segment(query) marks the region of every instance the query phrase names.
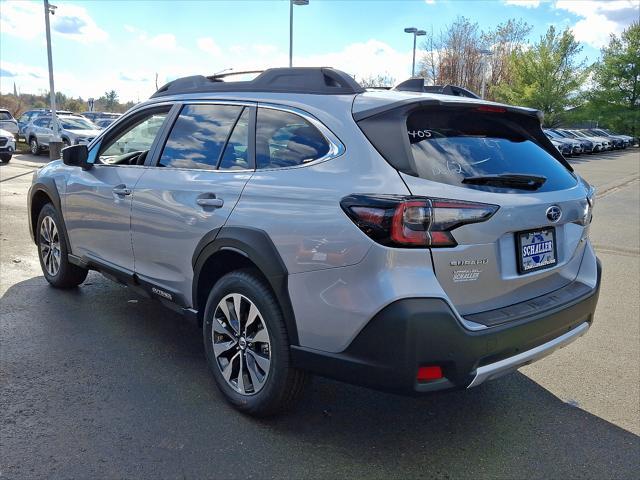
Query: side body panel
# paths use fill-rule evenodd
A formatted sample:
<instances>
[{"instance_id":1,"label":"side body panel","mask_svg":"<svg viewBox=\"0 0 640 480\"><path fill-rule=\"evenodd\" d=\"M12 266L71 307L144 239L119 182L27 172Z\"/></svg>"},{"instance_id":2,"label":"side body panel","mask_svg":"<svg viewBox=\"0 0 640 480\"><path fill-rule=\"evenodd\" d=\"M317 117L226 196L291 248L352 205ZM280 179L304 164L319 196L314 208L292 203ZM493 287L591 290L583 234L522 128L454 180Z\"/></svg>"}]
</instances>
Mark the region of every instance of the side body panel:
<instances>
[{"instance_id":1,"label":"side body panel","mask_svg":"<svg viewBox=\"0 0 640 480\"><path fill-rule=\"evenodd\" d=\"M183 298L191 300L193 272L192 257L200 241L213 231L222 227L237 202L246 183L251 176L251 172L217 171L154 167L149 167L138 183L133 196L132 213L132 234L135 257L135 273L143 280L165 288L170 292L179 293ZM198 200L215 198L223 201L223 206L219 208L198 205Z\"/></svg>"},{"instance_id":2,"label":"side body panel","mask_svg":"<svg viewBox=\"0 0 640 480\"><path fill-rule=\"evenodd\" d=\"M114 188L119 187L133 189L146 168L141 166L118 166L96 165L91 169L86 171L79 168L73 168L68 178L64 202L64 215L73 254L82 257L92 258L128 269L133 270L133 250L131 244L130 219L132 196L115 193Z\"/></svg>"}]
</instances>

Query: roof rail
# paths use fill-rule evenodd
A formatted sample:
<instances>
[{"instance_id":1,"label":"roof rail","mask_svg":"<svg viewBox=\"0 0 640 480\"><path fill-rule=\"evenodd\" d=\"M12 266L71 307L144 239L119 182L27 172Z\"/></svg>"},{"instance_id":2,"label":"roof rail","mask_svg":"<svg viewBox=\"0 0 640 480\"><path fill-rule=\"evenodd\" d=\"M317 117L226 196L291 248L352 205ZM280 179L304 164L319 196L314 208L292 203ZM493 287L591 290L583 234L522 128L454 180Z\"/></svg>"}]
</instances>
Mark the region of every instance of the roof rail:
<instances>
[{"instance_id":1,"label":"roof rail","mask_svg":"<svg viewBox=\"0 0 640 480\"><path fill-rule=\"evenodd\" d=\"M394 90L400 91L421 92L442 94L446 95L466 97L479 99L480 97L476 94L462 87L451 85L435 85L431 86L425 85L425 79L421 78L411 78L397 85Z\"/></svg>"},{"instance_id":2,"label":"roof rail","mask_svg":"<svg viewBox=\"0 0 640 480\"><path fill-rule=\"evenodd\" d=\"M180 78L165 85L152 95L151 98L180 94L193 93L228 92L262 92L295 93L328 95L337 94L355 94L365 92L364 88L345 72L336 69L325 67L295 67L291 68L272 68L264 71L251 81L244 81L226 82L221 80L228 75L216 75L209 77L199 75ZM246 73L257 73L253 72L238 72L235 74Z\"/></svg>"}]
</instances>

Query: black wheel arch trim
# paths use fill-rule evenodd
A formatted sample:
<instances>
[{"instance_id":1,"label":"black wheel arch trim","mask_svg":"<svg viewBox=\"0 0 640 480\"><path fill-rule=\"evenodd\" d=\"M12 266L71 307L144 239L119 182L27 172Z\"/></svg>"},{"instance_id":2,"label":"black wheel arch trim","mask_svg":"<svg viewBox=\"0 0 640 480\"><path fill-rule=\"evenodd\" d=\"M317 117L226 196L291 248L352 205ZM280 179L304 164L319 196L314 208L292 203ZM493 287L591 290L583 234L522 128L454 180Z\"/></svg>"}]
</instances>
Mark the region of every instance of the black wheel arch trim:
<instances>
[{"instance_id":1,"label":"black wheel arch trim","mask_svg":"<svg viewBox=\"0 0 640 480\"><path fill-rule=\"evenodd\" d=\"M199 305L197 296L200 273L207 260L220 251L231 250L244 256L257 266L269 283L280 305L289 336L289 340L292 345L298 345L298 336L297 327L288 289L288 271L280 255L268 234L261 229L246 227L224 226L224 227L213 230L203 237L197 246L192 258L192 263L194 271L192 291L193 300L193 308L200 311L204 311L204 305Z\"/></svg>"},{"instance_id":2,"label":"black wheel arch trim","mask_svg":"<svg viewBox=\"0 0 640 480\"><path fill-rule=\"evenodd\" d=\"M42 192L48 196L59 215L60 227L63 231L67 250L70 254L72 251L62 211L61 202L61 198L55 183L54 179L45 177L38 180L38 183L33 184L29 190L28 201L29 230L33 242L37 243L36 236L33 226L38 217L34 218L32 207L33 199L38 192Z\"/></svg>"}]
</instances>

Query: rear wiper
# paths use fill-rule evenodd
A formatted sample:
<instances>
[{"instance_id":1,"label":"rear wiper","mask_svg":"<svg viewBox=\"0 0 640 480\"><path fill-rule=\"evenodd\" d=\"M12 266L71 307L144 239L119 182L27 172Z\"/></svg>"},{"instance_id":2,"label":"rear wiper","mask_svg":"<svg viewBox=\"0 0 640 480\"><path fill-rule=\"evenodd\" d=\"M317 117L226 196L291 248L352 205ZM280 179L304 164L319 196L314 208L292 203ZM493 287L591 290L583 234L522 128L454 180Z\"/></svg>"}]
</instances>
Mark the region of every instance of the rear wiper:
<instances>
[{"instance_id":1,"label":"rear wiper","mask_svg":"<svg viewBox=\"0 0 640 480\"><path fill-rule=\"evenodd\" d=\"M543 176L539 176L524 174L500 174L498 175L484 175L467 177L462 180L462 184L484 185L500 187L510 187L527 190L537 190L544 184L547 178Z\"/></svg>"}]
</instances>

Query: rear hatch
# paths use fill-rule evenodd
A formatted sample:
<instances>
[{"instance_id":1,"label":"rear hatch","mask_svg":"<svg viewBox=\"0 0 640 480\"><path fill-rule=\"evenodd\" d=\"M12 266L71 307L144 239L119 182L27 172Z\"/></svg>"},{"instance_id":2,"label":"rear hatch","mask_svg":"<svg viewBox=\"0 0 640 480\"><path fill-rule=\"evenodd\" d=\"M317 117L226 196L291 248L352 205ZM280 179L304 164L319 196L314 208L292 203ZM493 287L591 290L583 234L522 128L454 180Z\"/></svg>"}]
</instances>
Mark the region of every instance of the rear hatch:
<instances>
[{"instance_id":1,"label":"rear hatch","mask_svg":"<svg viewBox=\"0 0 640 480\"><path fill-rule=\"evenodd\" d=\"M377 108L359 111L354 106L354 117L367 137L385 159L397 169L413 196L481 203L499 207L490 218L453 228L450 233L455 240L455 245L429 249L437 278L449 298L462 315L496 309L546 294L567 285L576 277L585 247L588 224L590 220L589 187L575 174L562 156L544 135L536 111L482 103L418 98L414 101L396 103L391 109Z\"/></svg>"}]
</instances>

